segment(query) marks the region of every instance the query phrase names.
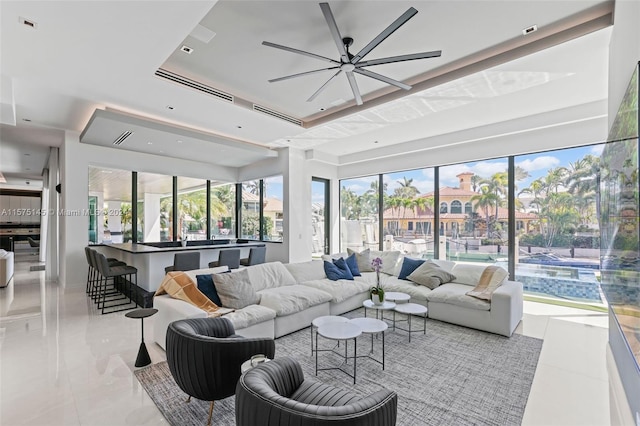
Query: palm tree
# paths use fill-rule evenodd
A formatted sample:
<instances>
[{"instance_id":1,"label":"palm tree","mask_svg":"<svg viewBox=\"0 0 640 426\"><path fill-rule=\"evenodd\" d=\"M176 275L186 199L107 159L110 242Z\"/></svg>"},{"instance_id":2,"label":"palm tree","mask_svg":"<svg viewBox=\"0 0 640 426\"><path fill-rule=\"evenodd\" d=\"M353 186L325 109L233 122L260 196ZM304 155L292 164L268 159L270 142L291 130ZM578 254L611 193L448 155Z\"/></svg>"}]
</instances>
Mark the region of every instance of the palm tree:
<instances>
[{"instance_id":1,"label":"palm tree","mask_svg":"<svg viewBox=\"0 0 640 426\"><path fill-rule=\"evenodd\" d=\"M245 190L255 195L259 195L260 189L260 181L258 180L252 180L254 181L249 181L245 182L242 184L243 190Z\"/></svg>"},{"instance_id":2,"label":"palm tree","mask_svg":"<svg viewBox=\"0 0 640 426\"><path fill-rule=\"evenodd\" d=\"M484 186L480 186L480 190L481 192L477 195L471 197L471 201L475 203L474 206L474 210L483 210L485 214L485 218L487 230L487 238L491 235L490 222L490 210L496 203L500 201L500 197L487 186Z\"/></svg>"},{"instance_id":3,"label":"palm tree","mask_svg":"<svg viewBox=\"0 0 640 426\"><path fill-rule=\"evenodd\" d=\"M495 194L494 202L495 210L495 220L498 221L499 208L502 204L503 200L507 195L508 189L508 176L507 172L499 172L492 175L491 178L483 180L481 185L488 188L488 190Z\"/></svg>"},{"instance_id":4,"label":"palm tree","mask_svg":"<svg viewBox=\"0 0 640 426\"><path fill-rule=\"evenodd\" d=\"M418 197L413 200L416 222L416 232L418 232L418 228L423 228L422 223L419 219L420 214L426 211L426 208L430 200L432 206L433 204L433 197ZM426 230L421 229L423 235Z\"/></svg>"},{"instance_id":5,"label":"palm tree","mask_svg":"<svg viewBox=\"0 0 640 426\"><path fill-rule=\"evenodd\" d=\"M547 187L550 193L552 189L556 193L558 192L558 188L564 184L564 181L568 171L565 167L555 167L557 168L550 169L545 177L545 184Z\"/></svg>"},{"instance_id":6,"label":"palm tree","mask_svg":"<svg viewBox=\"0 0 640 426\"><path fill-rule=\"evenodd\" d=\"M530 205L535 207L538 214L540 211L540 206L541 198L546 191L546 186L544 182L541 178L539 178L533 181L532 181L529 187L524 189L518 193L518 195L527 194L531 195L533 198Z\"/></svg>"},{"instance_id":7,"label":"palm tree","mask_svg":"<svg viewBox=\"0 0 640 426\"><path fill-rule=\"evenodd\" d=\"M403 181L397 181L400 185L400 187L395 189L394 195L398 196L402 198L412 198L421 192L413 185L413 178L409 178L403 177Z\"/></svg>"},{"instance_id":8,"label":"palm tree","mask_svg":"<svg viewBox=\"0 0 640 426\"><path fill-rule=\"evenodd\" d=\"M478 175L475 174L471 176L471 180L472 188L473 192L477 192L477 191L482 180L482 178Z\"/></svg>"}]
</instances>

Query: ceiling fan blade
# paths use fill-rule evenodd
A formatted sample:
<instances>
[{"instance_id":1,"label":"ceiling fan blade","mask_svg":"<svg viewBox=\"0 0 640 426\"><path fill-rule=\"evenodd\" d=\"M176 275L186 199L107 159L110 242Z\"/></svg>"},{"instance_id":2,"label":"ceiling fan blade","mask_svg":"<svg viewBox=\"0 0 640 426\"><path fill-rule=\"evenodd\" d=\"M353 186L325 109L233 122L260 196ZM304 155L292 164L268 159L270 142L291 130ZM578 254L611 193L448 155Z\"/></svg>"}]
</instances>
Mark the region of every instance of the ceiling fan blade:
<instances>
[{"instance_id":1,"label":"ceiling fan blade","mask_svg":"<svg viewBox=\"0 0 640 426\"><path fill-rule=\"evenodd\" d=\"M293 48L273 43L265 41L263 40L262 45L279 49L307 56L340 65L340 62L334 60L323 56L308 52Z\"/></svg>"},{"instance_id":2,"label":"ceiling fan blade","mask_svg":"<svg viewBox=\"0 0 640 426\"><path fill-rule=\"evenodd\" d=\"M320 7L327 23L332 36L337 47L343 63L349 63L349 58L345 48L344 43L341 36L330 7L328 3L320 3Z\"/></svg>"},{"instance_id":3,"label":"ceiling fan blade","mask_svg":"<svg viewBox=\"0 0 640 426\"><path fill-rule=\"evenodd\" d=\"M442 52L440 51L434 51L403 55L390 57L358 62L356 65L357 68L368 66L384 64L398 62L429 58L440 57Z\"/></svg>"},{"instance_id":4,"label":"ceiling fan blade","mask_svg":"<svg viewBox=\"0 0 640 426\"><path fill-rule=\"evenodd\" d=\"M355 77L352 72L346 72L347 78L351 87L357 105L362 105L363 103L361 96Z\"/></svg>"},{"instance_id":5,"label":"ceiling fan blade","mask_svg":"<svg viewBox=\"0 0 640 426\"><path fill-rule=\"evenodd\" d=\"M405 90L411 90L412 86L403 83L385 76L365 69L358 68L353 71L355 72L368 77L378 80Z\"/></svg>"},{"instance_id":6,"label":"ceiling fan blade","mask_svg":"<svg viewBox=\"0 0 640 426\"><path fill-rule=\"evenodd\" d=\"M378 45L388 37L411 18L419 12L414 8L410 7L405 13L398 18L390 25L376 37L351 59L351 63L355 64L359 61Z\"/></svg>"},{"instance_id":7,"label":"ceiling fan blade","mask_svg":"<svg viewBox=\"0 0 640 426\"><path fill-rule=\"evenodd\" d=\"M267 81L271 83L285 80L298 77L317 73L329 70L340 68L337 66L333 67L320 69L304 72L298 73L269 80Z\"/></svg>"},{"instance_id":8,"label":"ceiling fan blade","mask_svg":"<svg viewBox=\"0 0 640 426\"><path fill-rule=\"evenodd\" d=\"M341 71L340 69L338 72L337 72L326 81L307 101L308 102L310 102L314 100L325 88Z\"/></svg>"}]
</instances>

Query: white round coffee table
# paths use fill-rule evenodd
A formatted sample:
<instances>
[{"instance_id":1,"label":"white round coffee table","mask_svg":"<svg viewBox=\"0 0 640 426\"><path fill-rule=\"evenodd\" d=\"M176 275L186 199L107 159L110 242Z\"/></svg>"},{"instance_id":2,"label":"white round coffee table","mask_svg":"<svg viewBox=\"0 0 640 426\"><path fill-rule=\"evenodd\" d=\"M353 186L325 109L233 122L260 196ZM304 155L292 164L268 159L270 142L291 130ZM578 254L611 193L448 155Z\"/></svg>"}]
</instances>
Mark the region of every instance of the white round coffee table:
<instances>
[{"instance_id":1,"label":"white round coffee table","mask_svg":"<svg viewBox=\"0 0 640 426\"><path fill-rule=\"evenodd\" d=\"M314 350L314 338L313 331L319 327L326 324L333 323L344 323L349 321L348 319L340 316L334 316L330 315L328 316L323 316L315 318L312 322L310 327L311 335L311 353L313 356ZM316 338L315 346L317 349L317 333Z\"/></svg>"},{"instance_id":2,"label":"white round coffee table","mask_svg":"<svg viewBox=\"0 0 640 426\"><path fill-rule=\"evenodd\" d=\"M404 303L396 306L394 310L394 329L398 328L399 329L408 332L409 336L409 343L411 340L411 333L416 332L423 331L423 334L426 334L426 320L428 308L424 306L419 304L413 303ZM407 315L408 329L404 329L400 327L396 327L395 322L395 312ZM413 315L423 316L424 320L423 330L412 330L411 325L411 319Z\"/></svg>"},{"instance_id":3,"label":"white round coffee table","mask_svg":"<svg viewBox=\"0 0 640 426\"><path fill-rule=\"evenodd\" d=\"M388 328L388 325L383 321L371 318L356 318L350 320L350 323L357 325L361 330L363 334L371 334L371 349L370 353L373 353L373 338L375 334L382 333L382 362L376 359L371 356L366 356L369 358L381 364L384 371L385 365L385 332Z\"/></svg>"},{"instance_id":4,"label":"white round coffee table","mask_svg":"<svg viewBox=\"0 0 640 426\"><path fill-rule=\"evenodd\" d=\"M408 303L410 299L410 295L402 292L385 292L385 299L398 304L401 303Z\"/></svg>"},{"instance_id":5,"label":"white round coffee table","mask_svg":"<svg viewBox=\"0 0 640 426\"><path fill-rule=\"evenodd\" d=\"M378 319L378 312L381 312L385 310L393 310L396 306L395 302L386 301L381 304L374 304L372 300L368 299L362 302L365 309L365 317L367 317L367 309L376 309L376 319Z\"/></svg>"},{"instance_id":6,"label":"white round coffee table","mask_svg":"<svg viewBox=\"0 0 640 426\"><path fill-rule=\"evenodd\" d=\"M335 370L339 370L353 378L355 385L356 381L356 370L357 348L357 338L362 334L362 330L358 326L347 321L348 322L332 322L319 326L316 334L330 340L341 341L345 341L345 346L344 363L346 363L350 357L348 355L348 341L352 339L354 343L353 362L353 375L339 367L327 368L318 369L318 354L320 351L316 346L316 377L318 371Z\"/></svg>"}]
</instances>

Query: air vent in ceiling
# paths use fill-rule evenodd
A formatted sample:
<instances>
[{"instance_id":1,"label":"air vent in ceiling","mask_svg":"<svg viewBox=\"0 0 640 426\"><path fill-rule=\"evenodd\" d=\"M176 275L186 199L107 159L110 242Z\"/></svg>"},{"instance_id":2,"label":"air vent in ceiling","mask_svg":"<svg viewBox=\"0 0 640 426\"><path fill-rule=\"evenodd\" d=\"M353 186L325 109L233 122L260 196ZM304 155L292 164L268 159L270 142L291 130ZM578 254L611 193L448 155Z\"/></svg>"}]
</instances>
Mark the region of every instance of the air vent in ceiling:
<instances>
[{"instance_id":1,"label":"air vent in ceiling","mask_svg":"<svg viewBox=\"0 0 640 426\"><path fill-rule=\"evenodd\" d=\"M134 132L129 131L125 131L117 138L113 141L113 145L119 146L120 145Z\"/></svg>"},{"instance_id":2,"label":"air vent in ceiling","mask_svg":"<svg viewBox=\"0 0 640 426\"><path fill-rule=\"evenodd\" d=\"M253 110L261 113L266 114L285 121L295 124L302 127L303 125L303 121L299 119L292 117L271 109L255 104L253 104Z\"/></svg>"},{"instance_id":3,"label":"air vent in ceiling","mask_svg":"<svg viewBox=\"0 0 640 426\"><path fill-rule=\"evenodd\" d=\"M195 81L163 69L158 69L155 73L156 76L163 78L182 85L208 94L216 97L222 100L233 103L234 99L234 96L216 89L209 86L204 85Z\"/></svg>"}]
</instances>

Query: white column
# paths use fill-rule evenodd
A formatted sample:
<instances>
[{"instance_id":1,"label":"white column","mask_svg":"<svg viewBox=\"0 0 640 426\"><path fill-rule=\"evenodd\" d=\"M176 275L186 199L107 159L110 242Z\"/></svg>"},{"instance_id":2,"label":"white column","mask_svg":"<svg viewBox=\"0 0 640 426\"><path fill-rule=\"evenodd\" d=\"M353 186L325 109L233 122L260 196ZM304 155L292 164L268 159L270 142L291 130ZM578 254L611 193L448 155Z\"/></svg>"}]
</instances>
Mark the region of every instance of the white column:
<instances>
[{"instance_id":1,"label":"white column","mask_svg":"<svg viewBox=\"0 0 640 426\"><path fill-rule=\"evenodd\" d=\"M143 197L144 201L144 242L155 242L160 241L160 200L161 194L144 193Z\"/></svg>"}]
</instances>

